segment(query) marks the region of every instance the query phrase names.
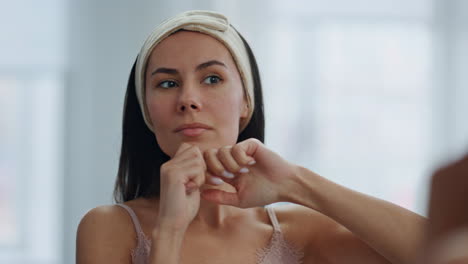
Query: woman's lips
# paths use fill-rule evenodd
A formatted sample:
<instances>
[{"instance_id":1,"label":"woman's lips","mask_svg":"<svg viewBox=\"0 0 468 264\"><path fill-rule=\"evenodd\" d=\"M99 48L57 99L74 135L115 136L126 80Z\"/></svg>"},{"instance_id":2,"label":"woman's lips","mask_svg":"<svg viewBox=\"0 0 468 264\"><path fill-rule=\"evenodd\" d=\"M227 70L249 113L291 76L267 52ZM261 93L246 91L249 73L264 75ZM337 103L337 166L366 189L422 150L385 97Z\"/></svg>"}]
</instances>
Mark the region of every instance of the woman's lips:
<instances>
[{"instance_id":1,"label":"woman's lips","mask_svg":"<svg viewBox=\"0 0 468 264\"><path fill-rule=\"evenodd\" d=\"M187 123L179 126L173 131L176 133L180 133L185 136L188 137L196 137L202 134L205 130L209 130L213 128L205 124L196 122L192 122L194 123Z\"/></svg>"},{"instance_id":2,"label":"woman's lips","mask_svg":"<svg viewBox=\"0 0 468 264\"><path fill-rule=\"evenodd\" d=\"M203 128L188 128L178 131L181 133L185 136L190 137L195 137L200 135L207 129Z\"/></svg>"}]
</instances>

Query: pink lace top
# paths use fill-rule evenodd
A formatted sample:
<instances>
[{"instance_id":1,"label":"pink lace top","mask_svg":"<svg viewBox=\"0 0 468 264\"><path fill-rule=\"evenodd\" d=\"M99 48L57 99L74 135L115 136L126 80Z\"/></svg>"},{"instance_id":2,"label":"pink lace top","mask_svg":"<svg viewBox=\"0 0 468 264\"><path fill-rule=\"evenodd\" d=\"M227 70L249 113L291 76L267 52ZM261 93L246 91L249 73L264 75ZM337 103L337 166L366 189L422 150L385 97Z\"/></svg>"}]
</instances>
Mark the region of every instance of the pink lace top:
<instances>
[{"instance_id":1,"label":"pink lace top","mask_svg":"<svg viewBox=\"0 0 468 264\"><path fill-rule=\"evenodd\" d=\"M285 240L282 233L276 215L272 206L265 207L267 211L274 230L268 245L264 248L257 250L257 264L302 264L303 252L295 247ZM147 264L149 261L149 256L151 245L151 241L146 237L141 228L138 218L132 209L126 205L122 204L116 204L127 210L127 211L131 217L134 224L137 236L137 246L131 252L133 264Z\"/></svg>"}]
</instances>

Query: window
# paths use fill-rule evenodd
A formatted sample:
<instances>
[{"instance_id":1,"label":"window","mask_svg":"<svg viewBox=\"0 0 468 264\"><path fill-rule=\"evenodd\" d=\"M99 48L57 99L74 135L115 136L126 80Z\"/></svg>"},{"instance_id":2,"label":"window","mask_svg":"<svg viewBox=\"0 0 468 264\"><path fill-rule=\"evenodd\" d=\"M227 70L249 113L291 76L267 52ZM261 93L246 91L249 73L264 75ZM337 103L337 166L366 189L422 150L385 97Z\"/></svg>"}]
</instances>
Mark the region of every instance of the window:
<instances>
[{"instance_id":1,"label":"window","mask_svg":"<svg viewBox=\"0 0 468 264\"><path fill-rule=\"evenodd\" d=\"M336 182L365 193L385 199L420 213L424 214L426 181L431 169L434 119L431 114L434 102L433 77L431 73L433 65L433 45L432 2L424 0L416 1L358 1L334 0L317 2L295 1L287 4L283 1L262 1L248 4L248 9L236 8L231 15L240 31L244 33L251 44L259 62L265 96L267 145L293 162L303 165ZM257 16L249 16L248 12L255 12L259 7L262 11L262 20L254 21ZM219 10L227 10L220 4Z\"/></svg>"},{"instance_id":2,"label":"window","mask_svg":"<svg viewBox=\"0 0 468 264\"><path fill-rule=\"evenodd\" d=\"M61 220L61 209L62 163L62 120L63 104L62 91L63 83L58 75L47 73L30 74L19 71L15 73L0 74L0 129L2 134L0 141L0 263L58 263L60 258Z\"/></svg>"},{"instance_id":3,"label":"window","mask_svg":"<svg viewBox=\"0 0 468 264\"><path fill-rule=\"evenodd\" d=\"M20 234L18 204L16 204L15 194L18 187L19 170L18 161L19 154L17 150L19 138L17 132L19 129L19 120L17 117L19 113L18 84L14 79L8 78L0 79L0 114L0 128L2 135L0 138L0 226L0 244L2 248L9 247L14 247L18 245L20 241Z\"/></svg>"}]
</instances>

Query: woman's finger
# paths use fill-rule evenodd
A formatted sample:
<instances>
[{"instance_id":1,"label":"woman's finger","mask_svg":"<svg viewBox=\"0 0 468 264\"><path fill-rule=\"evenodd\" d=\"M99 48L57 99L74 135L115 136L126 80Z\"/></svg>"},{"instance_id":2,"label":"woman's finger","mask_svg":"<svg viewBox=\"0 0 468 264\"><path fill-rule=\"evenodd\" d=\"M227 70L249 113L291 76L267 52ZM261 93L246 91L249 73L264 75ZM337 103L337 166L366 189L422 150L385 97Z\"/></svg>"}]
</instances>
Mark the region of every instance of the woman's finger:
<instances>
[{"instance_id":1,"label":"woman's finger","mask_svg":"<svg viewBox=\"0 0 468 264\"><path fill-rule=\"evenodd\" d=\"M168 162L170 162L169 168L165 168L169 165L163 165L165 170L171 169L172 173L166 177L168 181L175 183L182 181L185 185L187 190L197 189L205 183L205 179L206 165L204 160L203 155L200 150L197 146L192 146L185 143L179 147L177 157Z\"/></svg>"},{"instance_id":2,"label":"woman's finger","mask_svg":"<svg viewBox=\"0 0 468 264\"><path fill-rule=\"evenodd\" d=\"M225 178L230 179L234 178L234 174L230 173L224 166L220 160L219 161L218 154L219 150L217 149L209 149L204 152L204 157L207 168L210 173L219 177L221 176Z\"/></svg>"},{"instance_id":3,"label":"woman's finger","mask_svg":"<svg viewBox=\"0 0 468 264\"><path fill-rule=\"evenodd\" d=\"M220 185L224 183L224 181L219 177L212 174L208 171L206 171L205 174L205 184L216 185Z\"/></svg>"},{"instance_id":4,"label":"woman's finger","mask_svg":"<svg viewBox=\"0 0 468 264\"><path fill-rule=\"evenodd\" d=\"M230 146L225 146L218 150L217 157L222 164L225 169L226 167L226 171L221 175L223 176L229 179L230 179L234 178L234 174L240 172L241 168L237 162L234 158L231 153L232 147Z\"/></svg>"},{"instance_id":5,"label":"woman's finger","mask_svg":"<svg viewBox=\"0 0 468 264\"><path fill-rule=\"evenodd\" d=\"M231 153L233 157L236 161L239 164L244 168L248 169L247 167L255 164L256 162L254 158L247 155L246 150L246 146L239 143L232 147Z\"/></svg>"},{"instance_id":6,"label":"woman's finger","mask_svg":"<svg viewBox=\"0 0 468 264\"><path fill-rule=\"evenodd\" d=\"M189 156L193 156L193 159L188 162L189 166L190 166L192 171L191 176L191 180L195 182L199 188L201 186L206 182L206 177L205 173L207 168L206 165L203 155L199 149L200 148L196 148L192 150L195 153L188 153Z\"/></svg>"},{"instance_id":7,"label":"woman's finger","mask_svg":"<svg viewBox=\"0 0 468 264\"><path fill-rule=\"evenodd\" d=\"M208 201L210 201L219 204L229 205L239 207L240 203L239 196L235 193L228 192L216 189L205 189L201 194L202 198Z\"/></svg>"},{"instance_id":8,"label":"woman's finger","mask_svg":"<svg viewBox=\"0 0 468 264\"><path fill-rule=\"evenodd\" d=\"M205 169L202 165L201 167L200 161L194 160L189 163L179 168L183 173L185 176L184 183L186 190L187 194L189 194L196 190L197 190L205 183L206 179L205 173Z\"/></svg>"},{"instance_id":9,"label":"woman's finger","mask_svg":"<svg viewBox=\"0 0 468 264\"><path fill-rule=\"evenodd\" d=\"M209 180L209 182L214 185L220 185L224 183L224 182L221 178L213 176L214 177L210 177Z\"/></svg>"}]
</instances>

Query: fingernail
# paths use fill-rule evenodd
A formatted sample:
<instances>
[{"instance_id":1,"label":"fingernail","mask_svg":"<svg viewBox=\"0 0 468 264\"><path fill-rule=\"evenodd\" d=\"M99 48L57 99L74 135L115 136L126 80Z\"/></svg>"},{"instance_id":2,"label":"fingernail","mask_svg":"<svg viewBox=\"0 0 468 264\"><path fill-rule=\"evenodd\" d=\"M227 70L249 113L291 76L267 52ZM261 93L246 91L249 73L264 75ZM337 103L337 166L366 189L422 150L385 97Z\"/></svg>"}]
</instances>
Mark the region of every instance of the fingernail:
<instances>
[{"instance_id":1,"label":"fingernail","mask_svg":"<svg viewBox=\"0 0 468 264\"><path fill-rule=\"evenodd\" d=\"M216 177L211 177L210 179L211 183L216 184L214 185L219 185L225 182L220 178Z\"/></svg>"},{"instance_id":2,"label":"fingernail","mask_svg":"<svg viewBox=\"0 0 468 264\"><path fill-rule=\"evenodd\" d=\"M221 174L226 178L227 178L231 179L234 178L234 174L231 173L227 171L225 171Z\"/></svg>"},{"instance_id":3,"label":"fingernail","mask_svg":"<svg viewBox=\"0 0 468 264\"><path fill-rule=\"evenodd\" d=\"M252 165L256 164L256 161L254 160L252 160L248 162L248 165Z\"/></svg>"},{"instance_id":4,"label":"fingernail","mask_svg":"<svg viewBox=\"0 0 468 264\"><path fill-rule=\"evenodd\" d=\"M238 171L241 173L248 173L249 171L249 169L245 167L242 168Z\"/></svg>"}]
</instances>

